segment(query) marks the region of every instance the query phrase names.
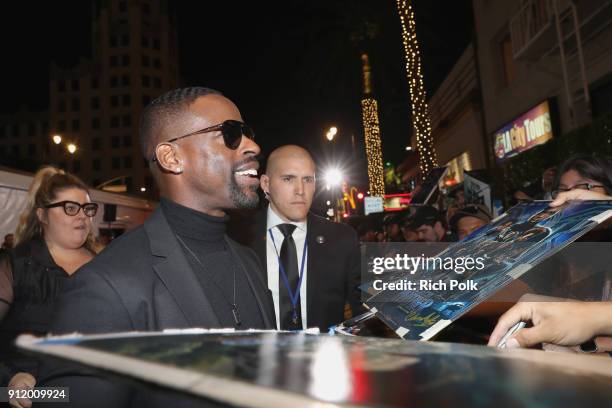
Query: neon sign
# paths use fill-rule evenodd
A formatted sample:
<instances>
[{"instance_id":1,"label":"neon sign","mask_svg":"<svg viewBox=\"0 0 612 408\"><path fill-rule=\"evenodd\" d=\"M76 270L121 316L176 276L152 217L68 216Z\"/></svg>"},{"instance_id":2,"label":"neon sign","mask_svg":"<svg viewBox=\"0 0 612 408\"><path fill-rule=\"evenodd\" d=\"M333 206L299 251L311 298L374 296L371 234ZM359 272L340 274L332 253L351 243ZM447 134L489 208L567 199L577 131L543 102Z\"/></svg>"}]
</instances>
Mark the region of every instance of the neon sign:
<instances>
[{"instance_id":1,"label":"neon sign","mask_svg":"<svg viewBox=\"0 0 612 408\"><path fill-rule=\"evenodd\" d=\"M502 128L495 132L494 139L494 151L497 161L500 162L517 155L538 145L543 144L552 139L553 135L551 120L549 103L546 101L533 108Z\"/></svg>"}]
</instances>

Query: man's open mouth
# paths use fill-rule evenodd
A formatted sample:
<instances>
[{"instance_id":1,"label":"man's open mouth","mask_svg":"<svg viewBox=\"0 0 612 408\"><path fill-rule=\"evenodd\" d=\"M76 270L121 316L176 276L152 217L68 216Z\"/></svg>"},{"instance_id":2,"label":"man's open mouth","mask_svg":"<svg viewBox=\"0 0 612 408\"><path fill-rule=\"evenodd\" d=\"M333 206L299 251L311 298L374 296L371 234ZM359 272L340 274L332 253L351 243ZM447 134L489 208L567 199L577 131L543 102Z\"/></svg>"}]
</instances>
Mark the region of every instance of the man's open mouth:
<instances>
[{"instance_id":1,"label":"man's open mouth","mask_svg":"<svg viewBox=\"0 0 612 408\"><path fill-rule=\"evenodd\" d=\"M235 170L235 174L239 176L251 177L252 178L257 178L258 174L258 170L256 169L246 169L248 170L236 171Z\"/></svg>"}]
</instances>

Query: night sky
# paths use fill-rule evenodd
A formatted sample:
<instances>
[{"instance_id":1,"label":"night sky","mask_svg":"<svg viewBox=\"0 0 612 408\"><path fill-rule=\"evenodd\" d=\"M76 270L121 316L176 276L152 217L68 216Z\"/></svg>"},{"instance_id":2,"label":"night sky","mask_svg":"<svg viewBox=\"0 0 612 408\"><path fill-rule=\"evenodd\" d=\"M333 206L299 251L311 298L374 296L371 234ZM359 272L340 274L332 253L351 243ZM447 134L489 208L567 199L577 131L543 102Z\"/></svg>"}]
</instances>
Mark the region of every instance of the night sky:
<instances>
[{"instance_id":1,"label":"night sky","mask_svg":"<svg viewBox=\"0 0 612 408\"><path fill-rule=\"evenodd\" d=\"M324 154L330 155L328 146L323 144L325 129L336 124L340 130L335 156L351 157L351 134L355 137L358 158L363 147L360 106L362 88L360 50L368 50L373 73L374 93L379 102L384 160L399 163L411 136L410 108L399 19L395 0L287 0L280 2L249 2L189 1L171 2L177 17L182 85L201 85L219 89L239 106L246 121L252 125L265 154L281 144L297 143L308 147L321 163ZM1 113L11 113L23 105L35 111L48 108L48 67L52 59L65 68L74 65L81 56L90 57L91 2L82 0L51 2L11 2L3 5L4 22L0 27L3 54ZM472 38L473 24L471 0L416 0L415 8L426 88L430 95L437 88Z\"/></svg>"}]
</instances>

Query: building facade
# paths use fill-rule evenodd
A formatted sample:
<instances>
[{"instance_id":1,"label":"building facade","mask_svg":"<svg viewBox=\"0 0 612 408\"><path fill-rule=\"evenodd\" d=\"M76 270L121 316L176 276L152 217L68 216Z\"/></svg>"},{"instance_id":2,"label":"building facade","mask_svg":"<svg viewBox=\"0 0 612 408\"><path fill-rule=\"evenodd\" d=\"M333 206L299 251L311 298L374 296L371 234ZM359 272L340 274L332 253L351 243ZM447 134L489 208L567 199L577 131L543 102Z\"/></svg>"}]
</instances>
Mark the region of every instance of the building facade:
<instances>
[{"instance_id":1,"label":"building facade","mask_svg":"<svg viewBox=\"0 0 612 408\"><path fill-rule=\"evenodd\" d=\"M487 160L486 135L483 126L482 114L483 115L480 92L480 86L473 45L471 43L466 49L441 85L429 100L429 110L432 126L432 135L438 159L438 163L449 167L448 177L449 183L457 183L463 181L463 169L468 171L487 168Z\"/></svg>"},{"instance_id":2,"label":"building facade","mask_svg":"<svg viewBox=\"0 0 612 408\"><path fill-rule=\"evenodd\" d=\"M576 2L561 0L521 0L498 2L490 0L473 0L476 39L464 52L439 88L429 101L433 137L440 165L449 165L452 174L460 175L462 169L471 170L504 166L510 159L532 147L568 133L612 111L612 0L583 0Z\"/></svg>"},{"instance_id":3,"label":"building facade","mask_svg":"<svg viewBox=\"0 0 612 408\"><path fill-rule=\"evenodd\" d=\"M489 142L488 152L492 162L502 165L506 157L519 154L530 147L567 133L583 125L587 125L600 115L612 110L612 0L519 0L499 2L488 0L473 0L476 40L476 50L481 83L485 129Z\"/></svg>"},{"instance_id":4,"label":"building facade","mask_svg":"<svg viewBox=\"0 0 612 408\"><path fill-rule=\"evenodd\" d=\"M52 163L77 174L94 187L114 185L115 191L143 194L151 193L153 182L138 144L138 123L143 107L160 94L178 85L178 55L175 23L166 0L101 0L93 2L92 37L92 59L81 59L77 65L67 69L50 64L49 110L46 118L36 115L22 115L19 129L28 128L30 123L45 131L40 139L42 144L35 155L39 163ZM15 124L3 122L5 133L15 129ZM21 146L18 150L31 149L29 141L20 138L27 147ZM61 136L61 142L56 145L52 136ZM76 149L73 153L66 148L72 143ZM14 149L12 141L7 149ZM0 149L5 138L0 138Z\"/></svg>"},{"instance_id":5,"label":"building facade","mask_svg":"<svg viewBox=\"0 0 612 408\"><path fill-rule=\"evenodd\" d=\"M39 112L34 112L28 111L25 107L21 107L15 114L4 114L0 115L0 163L4 166L19 168L32 169L36 168L44 159L51 156L53 147L49 142L49 114L47 111Z\"/></svg>"}]
</instances>

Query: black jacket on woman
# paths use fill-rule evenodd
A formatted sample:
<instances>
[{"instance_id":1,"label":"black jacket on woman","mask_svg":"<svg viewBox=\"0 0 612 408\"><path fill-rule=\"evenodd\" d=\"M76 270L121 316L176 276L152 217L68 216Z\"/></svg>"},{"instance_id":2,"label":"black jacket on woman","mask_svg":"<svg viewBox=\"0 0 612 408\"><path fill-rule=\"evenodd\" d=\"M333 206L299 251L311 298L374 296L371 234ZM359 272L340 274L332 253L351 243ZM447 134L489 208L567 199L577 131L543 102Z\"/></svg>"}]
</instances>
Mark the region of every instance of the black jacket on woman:
<instances>
[{"instance_id":1,"label":"black jacket on woman","mask_svg":"<svg viewBox=\"0 0 612 408\"><path fill-rule=\"evenodd\" d=\"M68 274L54 262L45 242L41 237L23 243L10 251L3 251L0 255L0 302L9 304L10 308L7 314L0 323L0 364L1 386L5 386L12 375L20 371L26 371L36 375L37 365L36 360L20 353L14 348L13 343L16 337L20 334L27 333L40 336L48 333L53 310L53 305L65 280L69 278Z\"/></svg>"}]
</instances>

